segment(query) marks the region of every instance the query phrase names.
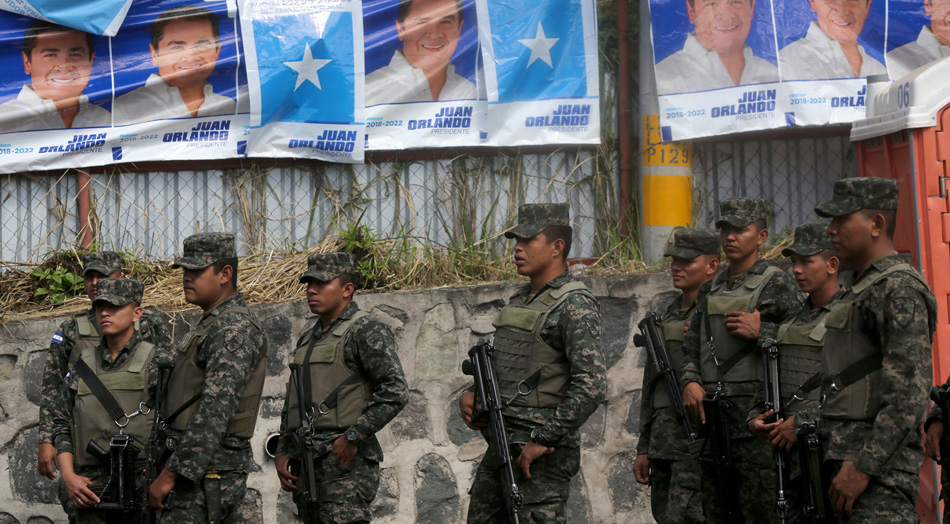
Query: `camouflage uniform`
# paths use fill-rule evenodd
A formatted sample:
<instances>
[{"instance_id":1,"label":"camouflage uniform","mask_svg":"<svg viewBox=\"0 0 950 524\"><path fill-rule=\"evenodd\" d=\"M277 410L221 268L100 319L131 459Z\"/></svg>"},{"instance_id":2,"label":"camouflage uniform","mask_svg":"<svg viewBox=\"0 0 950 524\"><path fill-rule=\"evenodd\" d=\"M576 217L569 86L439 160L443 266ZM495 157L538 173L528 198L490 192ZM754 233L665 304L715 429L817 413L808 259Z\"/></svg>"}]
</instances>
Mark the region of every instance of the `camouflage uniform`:
<instances>
[{"instance_id":1,"label":"camouflage uniform","mask_svg":"<svg viewBox=\"0 0 950 524\"><path fill-rule=\"evenodd\" d=\"M85 311L63 321L54 335L48 349L41 390L38 431L38 443L54 444L54 417L63 420L72 420L67 412L74 402L64 379L71 368L71 359L77 359L83 348L98 346L100 339L94 309ZM136 331L143 340L160 347L169 347L171 342L171 330L166 320L158 315L145 312L139 321ZM90 271L96 271L104 275L109 275L121 270L120 258L117 253L109 251L87 253L82 258L84 275ZM71 521L75 511L71 503L64 502L63 507ZM80 334L90 327L88 335ZM59 477L60 489L64 489Z\"/></svg>"},{"instance_id":2,"label":"camouflage uniform","mask_svg":"<svg viewBox=\"0 0 950 524\"><path fill-rule=\"evenodd\" d=\"M204 376L197 402L177 419L168 425L184 424L183 431L170 427L167 431L175 443L174 450L164 467L178 474L174 490L176 494L173 507L162 511L161 523L194 524L211 522L233 522L235 510L244 498L248 468L252 460L252 455L248 433L252 433L260 400L260 386L256 380L266 362L267 337L242 295L237 294L204 313L199 322L179 347L175 368L171 375L162 414L166 419L181 406L176 401L184 394L174 388L179 373L184 373L189 360L188 351L192 352L191 362ZM236 258L233 235L218 233L201 233L184 239L184 256L174 264L189 269L204 269L219 260ZM252 413L248 425L238 434L231 430L242 413ZM194 349L189 342L196 333L205 333ZM251 386L257 389L255 401Z\"/></svg>"},{"instance_id":3,"label":"camouflage uniform","mask_svg":"<svg viewBox=\"0 0 950 524\"><path fill-rule=\"evenodd\" d=\"M753 375L741 381L725 382L720 398L724 400L724 410L730 435L734 464L738 472L738 494L746 524L775 521L776 480L773 457L770 446L750 433L745 419L753 407L755 392L763 387L762 379L753 373L757 370L762 373L761 351L756 351L744 358ZM747 281L760 276L768 277L751 307L761 313L761 323L758 341L742 341L741 345L754 344L758 350L766 339L774 339L779 325L799 311L802 301L800 291L792 278L784 271L772 271L767 261L759 260L742 273L730 278L728 266L724 266L712 281L704 285L700 291L695 319L691 323L684 341L685 362L681 380L682 386L694 381L704 386L709 397L716 393L717 381L703 382L700 362L712 360L705 340L701 340L701 326L709 324L709 296L718 285L724 295L744 288ZM716 223L717 227L728 225L742 227L767 218L769 204L763 200L740 198L721 202L722 218ZM709 522L721 522L721 508L716 486L716 470L712 465L702 464L702 485L704 511ZM737 342L737 338L727 334L723 339L715 338L715 345L720 348Z\"/></svg>"},{"instance_id":4,"label":"camouflage uniform","mask_svg":"<svg viewBox=\"0 0 950 524\"><path fill-rule=\"evenodd\" d=\"M73 371L64 383L68 402L53 409L52 431L57 453L73 453L75 466L74 471L77 475L88 477L95 485L102 486L110 477L109 465L79 465L80 455L85 453L86 443L78 441L77 423L74 419L74 410L81 381L79 375ZM140 333L136 331L113 360L103 337L94 350L94 357L100 373L120 370L141 351L148 350ZM95 303L106 302L120 306L141 300L142 283L129 279L103 279L98 282L98 296ZM95 509L77 509L68 496L64 484L60 482L60 501L77 523L105 524L108 511ZM164 347L155 345L150 358L146 365L147 385L152 400L158 379L158 364L171 362L171 352ZM134 481L136 491L141 497L140 506L143 510L148 507L147 494L148 482L145 476L145 455L139 454L136 461ZM142 448L147 438L147 432L143 427L151 427L151 415L137 415L146 419L137 421L134 416L124 431L135 439L137 447ZM99 445L108 450L109 440L100 436L94 439ZM96 407L100 407L97 399L89 401Z\"/></svg>"},{"instance_id":5,"label":"camouflage uniform","mask_svg":"<svg viewBox=\"0 0 950 524\"><path fill-rule=\"evenodd\" d=\"M658 524L705 523L702 505L700 467L695 457L691 457L687 448L688 438L682 421L670 402L664 377L658 374L649 355L643 379L640 414L640 434L637 446L637 455L646 454L649 459L652 513ZM695 302L686 310L679 309L682 301L682 292L665 304L660 315L673 369L677 373L682 362L683 325L691 319L695 311ZM677 229L674 234L664 256L691 259L707 254L719 254L718 237L713 232L691 229ZM698 421L693 419L693 428L698 427Z\"/></svg>"},{"instance_id":6,"label":"camouflage uniform","mask_svg":"<svg viewBox=\"0 0 950 524\"><path fill-rule=\"evenodd\" d=\"M366 393L370 393L358 418L348 427L322 427L313 429L314 467L319 514L308 518L307 509L300 494L310 489L305 475L295 468L298 490L294 494L299 514L306 522L337 523L369 522L372 516L370 506L376 495L379 481L379 464L383 459L383 452L375 435L401 411L408 400L408 388L402 367L396 351L397 345L389 327L370 315L357 317L343 336L343 359L347 374L358 372L365 381ZM355 275L355 261L352 255L341 252L309 256L307 272L301 277L301 281L312 279L327 283L342 274ZM356 303L351 301L336 319L325 327L320 317L308 333L301 336L297 344L297 351L302 362L308 349L332 338L337 328L357 316L360 311ZM300 426L299 421L289 419L290 404L296 405L296 385L288 382L288 391L281 414L280 437L276 455L290 455L296 462L302 459L293 439L293 429ZM358 451L349 468L343 466L331 450L334 441L342 435L358 445ZM316 421L320 418L319 412L315 412Z\"/></svg>"},{"instance_id":7,"label":"camouflage uniform","mask_svg":"<svg viewBox=\"0 0 950 524\"><path fill-rule=\"evenodd\" d=\"M935 297L918 273L908 264L909 258L891 251L856 270L845 294L830 314L827 323L827 343L840 351L828 365L824 373L835 375L864 354L881 355L882 367L839 391L825 387L827 397L822 405L820 434L829 478L837 474L844 461L852 461L857 469L872 476L868 487L855 501L850 522L908 523L920 521L915 509L918 495L918 476L923 460L921 427L932 377L932 343L937 321L937 307ZM841 180L834 183L834 199L814 208L818 215L828 217L846 216L862 209L897 210L898 190L896 180L866 177Z\"/></svg>"},{"instance_id":8,"label":"camouflage uniform","mask_svg":"<svg viewBox=\"0 0 950 524\"><path fill-rule=\"evenodd\" d=\"M601 318L597 301L586 292L570 292L560 304L550 310L539 331L540 340L565 357L571 374L566 391L556 407L535 407L511 405L504 412L512 458L517 459L522 445L530 441L553 447L555 452L540 457L531 464L532 477L528 480L515 464L514 471L516 481L523 495L524 504L518 513L520 522L565 522L570 480L580 469L580 439L578 429L604 400L606 389L606 374L601 341ZM468 523L508 522L507 510L500 478L501 468L494 451L488 450L477 469L470 493L471 499L468 514ZM519 225L505 235L510 237L532 238L551 225L569 225L567 204L527 204L519 208ZM575 281L566 270L533 295L528 283L511 298L510 304L527 305Z\"/></svg>"}]
</instances>

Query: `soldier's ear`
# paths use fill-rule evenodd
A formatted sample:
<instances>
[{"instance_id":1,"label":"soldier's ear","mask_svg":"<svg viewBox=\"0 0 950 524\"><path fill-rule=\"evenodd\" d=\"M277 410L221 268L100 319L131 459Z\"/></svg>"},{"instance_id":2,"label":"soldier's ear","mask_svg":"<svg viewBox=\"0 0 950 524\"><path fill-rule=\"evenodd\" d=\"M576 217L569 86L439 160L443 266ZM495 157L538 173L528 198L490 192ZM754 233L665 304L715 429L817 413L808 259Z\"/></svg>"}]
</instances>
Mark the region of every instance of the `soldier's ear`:
<instances>
[{"instance_id":1,"label":"soldier's ear","mask_svg":"<svg viewBox=\"0 0 950 524\"><path fill-rule=\"evenodd\" d=\"M343 293L343 298L348 298L352 297L355 292L355 286L354 282L350 281L345 284L342 289Z\"/></svg>"}]
</instances>

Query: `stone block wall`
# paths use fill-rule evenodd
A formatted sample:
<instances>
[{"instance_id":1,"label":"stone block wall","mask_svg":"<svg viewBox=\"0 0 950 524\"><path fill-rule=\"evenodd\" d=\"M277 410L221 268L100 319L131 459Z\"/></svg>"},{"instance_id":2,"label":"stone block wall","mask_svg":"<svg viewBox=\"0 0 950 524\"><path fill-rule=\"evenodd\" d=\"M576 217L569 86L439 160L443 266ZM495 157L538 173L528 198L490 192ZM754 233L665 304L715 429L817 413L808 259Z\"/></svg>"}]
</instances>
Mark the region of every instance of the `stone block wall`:
<instances>
[{"instance_id":1,"label":"stone block wall","mask_svg":"<svg viewBox=\"0 0 950 524\"><path fill-rule=\"evenodd\" d=\"M474 471L487 446L478 433L466 429L457 413L457 395L472 380L461 373L461 363L474 340L492 331L491 320L516 289L515 284L491 284L472 287L357 295L357 304L390 325L397 337L400 357L411 389L409 405L378 435L385 453L379 490L374 505L374 522L389 524L464 522ZM571 487L567 521L574 523L649 523L649 489L637 484L632 473L639 416L639 403L645 353L631 343L638 321L671 291L666 273L617 277L589 277L584 279L601 301L609 388L607 398L582 429L582 466ZM24 323L7 323L0 331L0 524L34 524L66 522L57 500L57 485L36 473L38 405L42 372L49 340L62 318ZM254 307L269 333L271 345L260 417L252 443L256 462L248 480L249 492L242 508L245 523L283 524L297 522L290 495L280 490L272 460L265 454L265 439L279 429L279 416L289 372L288 367L296 338L313 323L306 304L302 301ZM176 340L181 338L198 316L194 312L173 316Z\"/></svg>"}]
</instances>

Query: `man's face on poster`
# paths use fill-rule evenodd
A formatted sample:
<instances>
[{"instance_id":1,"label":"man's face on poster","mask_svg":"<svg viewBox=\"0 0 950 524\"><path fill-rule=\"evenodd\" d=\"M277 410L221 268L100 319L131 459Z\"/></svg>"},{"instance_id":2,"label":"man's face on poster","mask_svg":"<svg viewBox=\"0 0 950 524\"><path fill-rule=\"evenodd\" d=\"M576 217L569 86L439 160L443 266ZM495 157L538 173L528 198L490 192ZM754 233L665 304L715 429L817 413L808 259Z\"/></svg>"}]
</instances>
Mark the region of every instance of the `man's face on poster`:
<instances>
[{"instance_id":1,"label":"man's face on poster","mask_svg":"<svg viewBox=\"0 0 950 524\"><path fill-rule=\"evenodd\" d=\"M809 0L812 10L816 13L819 26L828 37L841 43L856 43L858 36L861 32L868 15L871 4L871 0Z\"/></svg>"},{"instance_id":2,"label":"man's face on poster","mask_svg":"<svg viewBox=\"0 0 950 524\"><path fill-rule=\"evenodd\" d=\"M59 31L55 30L41 33L36 36L35 45L28 56L23 52L24 72L30 76L33 89L40 97L55 101L63 101L79 97L88 84L95 54L88 49L86 34L79 31Z\"/></svg>"},{"instance_id":3,"label":"man's face on poster","mask_svg":"<svg viewBox=\"0 0 950 524\"><path fill-rule=\"evenodd\" d=\"M686 3L690 22L694 24L696 37L707 50L715 52L741 51L750 32L755 2L754 0L695 0Z\"/></svg>"},{"instance_id":4,"label":"man's face on poster","mask_svg":"<svg viewBox=\"0 0 950 524\"><path fill-rule=\"evenodd\" d=\"M396 22L398 38L403 42L403 52L406 59L413 67L424 70L437 70L448 66L451 58L457 47L463 25L456 0L413 0L405 20Z\"/></svg>"},{"instance_id":5,"label":"man's face on poster","mask_svg":"<svg viewBox=\"0 0 950 524\"><path fill-rule=\"evenodd\" d=\"M150 43L149 47L153 64L158 68L159 74L166 83L175 87L190 87L203 85L214 69L220 53L220 42L215 38L211 22L207 20L195 19L182 19L169 21L164 28L162 37L156 50Z\"/></svg>"},{"instance_id":6,"label":"man's face on poster","mask_svg":"<svg viewBox=\"0 0 950 524\"><path fill-rule=\"evenodd\" d=\"M925 13L930 17L931 23L931 29L934 34L943 45L950 45L950 0L925 0Z\"/></svg>"}]
</instances>

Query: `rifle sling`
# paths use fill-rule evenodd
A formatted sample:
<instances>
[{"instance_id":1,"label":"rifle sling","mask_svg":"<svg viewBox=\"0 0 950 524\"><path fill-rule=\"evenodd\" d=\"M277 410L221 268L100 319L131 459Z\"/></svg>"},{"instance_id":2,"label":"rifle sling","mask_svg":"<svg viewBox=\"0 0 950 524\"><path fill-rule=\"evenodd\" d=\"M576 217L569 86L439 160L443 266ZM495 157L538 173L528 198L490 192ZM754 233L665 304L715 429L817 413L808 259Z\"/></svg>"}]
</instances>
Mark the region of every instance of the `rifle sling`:
<instances>
[{"instance_id":1,"label":"rifle sling","mask_svg":"<svg viewBox=\"0 0 950 524\"><path fill-rule=\"evenodd\" d=\"M356 372L351 374L332 391L320 404L330 409L334 409L338 402L339 393L344 387L362 382L363 379L360 373ZM305 375L309 376L309 373Z\"/></svg>"},{"instance_id":2,"label":"rifle sling","mask_svg":"<svg viewBox=\"0 0 950 524\"><path fill-rule=\"evenodd\" d=\"M81 357L75 364L74 368L79 376L86 384L102 406L114 421L120 421L125 415L124 411L115 398L93 370L88 365Z\"/></svg>"},{"instance_id":3,"label":"rifle sling","mask_svg":"<svg viewBox=\"0 0 950 524\"><path fill-rule=\"evenodd\" d=\"M190 398L171 414L164 421L166 425L172 424L175 419L192 405L199 400L203 392L199 392L194 395Z\"/></svg>"},{"instance_id":4,"label":"rifle sling","mask_svg":"<svg viewBox=\"0 0 950 524\"><path fill-rule=\"evenodd\" d=\"M825 378L822 383L823 389L832 386L836 390L840 391L883 367L883 357L882 353L878 352L853 363L840 372L833 376Z\"/></svg>"}]
</instances>

